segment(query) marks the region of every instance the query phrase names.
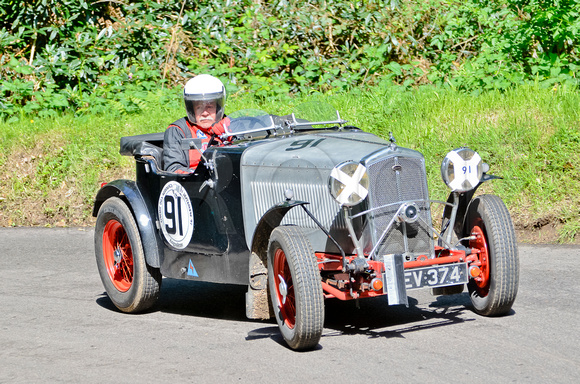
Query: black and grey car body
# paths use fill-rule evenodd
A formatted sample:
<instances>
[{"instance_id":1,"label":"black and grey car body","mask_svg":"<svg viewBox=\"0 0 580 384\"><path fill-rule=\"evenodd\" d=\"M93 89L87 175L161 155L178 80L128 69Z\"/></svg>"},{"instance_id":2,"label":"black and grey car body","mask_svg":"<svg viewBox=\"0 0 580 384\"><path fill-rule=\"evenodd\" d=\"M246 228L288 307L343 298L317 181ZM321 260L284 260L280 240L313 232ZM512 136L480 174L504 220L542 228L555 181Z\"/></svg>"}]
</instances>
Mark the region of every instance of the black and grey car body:
<instances>
[{"instance_id":1,"label":"black and grey car body","mask_svg":"<svg viewBox=\"0 0 580 384\"><path fill-rule=\"evenodd\" d=\"M344 124L338 116L333 120L303 122L293 114L285 117L271 116L232 118L231 145L210 147L204 153L203 164L190 176L162 171L163 133L121 138L121 153L136 158L136 181L117 180L103 186L97 195L93 214L97 217L95 244L101 277L110 296L120 309L130 312L144 309L154 304L163 277L248 285L247 314L253 318L268 318L273 312L288 344L295 349L310 349L318 343L323 325L323 298L354 299L388 294L390 304L406 304L406 288L455 286L455 292L466 283L480 306L479 313L494 315L506 313L515 299L518 275L517 254L511 221L503 203L496 196L472 198L477 186L490 177L481 172L482 164L472 150L455 150L442 167L445 181L454 188L446 205L443 229L433 228L423 155ZM496 293L489 282L500 275L509 278L511 287ZM126 205L131 214L128 218L114 205L120 202ZM138 286L144 284L154 293L143 294ZM496 263L507 261L510 267L499 270ZM458 182L461 165L466 176ZM188 140L183 146L195 146L195 140ZM268 303L268 287L272 301Z\"/></svg>"}]
</instances>

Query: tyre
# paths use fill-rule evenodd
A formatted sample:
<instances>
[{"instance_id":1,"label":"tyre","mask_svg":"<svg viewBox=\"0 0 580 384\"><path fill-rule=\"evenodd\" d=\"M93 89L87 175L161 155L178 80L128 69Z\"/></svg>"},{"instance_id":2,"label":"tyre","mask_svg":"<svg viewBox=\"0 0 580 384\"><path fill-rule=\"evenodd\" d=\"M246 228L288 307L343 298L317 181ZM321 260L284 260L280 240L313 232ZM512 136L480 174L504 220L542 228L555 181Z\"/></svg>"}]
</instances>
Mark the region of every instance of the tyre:
<instances>
[{"instance_id":1,"label":"tyre","mask_svg":"<svg viewBox=\"0 0 580 384\"><path fill-rule=\"evenodd\" d=\"M148 266L146 262L139 232L131 211L125 202L119 198L113 197L105 201L98 211L95 229L95 250L97 265L102 282L108 295L116 307L124 312L133 313L144 311L154 305L158 298L162 279L159 269Z\"/></svg>"},{"instance_id":2,"label":"tyre","mask_svg":"<svg viewBox=\"0 0 580 384\"><path fill-rule=\"evenodd\" d=\"M271 235L268 250L268 284L275 317L283 337L290 348L297 350L308 350L317 346L322 334L324 321L324 300L320 275L316 261L316 257L308 240L303 234L301 228L292 226L282 226L274 229Z\"/></svg>"},{"instance_id":3,"label":"tyre","mask_svg":"<svg viewBox=\"0 0 580 384\"><path fill-rule=\"evenodd\" d=\"M467 246L479 251L477 264L480 268L480 276L471 279L467 285L473 307L478 314L489 316L499 316L507 314L510 310L515 300L517 294L519 281L519 261L515 233L509 212L501 199L494 195L482 195L472 200L468 208L464 223L464 236L470 236Z\"/></svg>"}]
</instances>

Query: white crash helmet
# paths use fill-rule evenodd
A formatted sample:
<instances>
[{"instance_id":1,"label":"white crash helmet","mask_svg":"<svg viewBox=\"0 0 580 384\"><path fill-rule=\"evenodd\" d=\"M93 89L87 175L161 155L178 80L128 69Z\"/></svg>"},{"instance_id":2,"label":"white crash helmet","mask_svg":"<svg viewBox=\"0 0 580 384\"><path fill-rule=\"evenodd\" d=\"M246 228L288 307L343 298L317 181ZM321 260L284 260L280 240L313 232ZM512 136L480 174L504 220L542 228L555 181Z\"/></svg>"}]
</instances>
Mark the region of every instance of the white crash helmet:
<instances>
[{"instance_id":1,"label":"white crash helmet","mask_svg":"<svg viewBox=\"0 0 580 384\"><path fill-rule=\"evenodd\" d=\"M207 101L216 100L216 122L221 120L223 118L226 94L225 88L222 82L217 78L208 74L201 74L194 77L187 82L184 88L184 93L183 95L188 118L192 123L196 123L194 108L194 101L198 101L200 100Z\"/></svg>"}]
</instances>

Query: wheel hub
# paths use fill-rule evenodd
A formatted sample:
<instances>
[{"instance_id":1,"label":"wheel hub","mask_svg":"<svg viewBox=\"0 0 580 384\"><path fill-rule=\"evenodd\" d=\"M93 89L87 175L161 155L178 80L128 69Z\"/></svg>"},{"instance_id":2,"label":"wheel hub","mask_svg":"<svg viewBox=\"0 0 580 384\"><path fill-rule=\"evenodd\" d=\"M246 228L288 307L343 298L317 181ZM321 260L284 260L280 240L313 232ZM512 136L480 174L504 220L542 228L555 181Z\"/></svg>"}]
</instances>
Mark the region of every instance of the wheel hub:
<instances>
[{"instance_id":1,"label":"wheel hub","mask_svg":"<svg viewBox=\"0 0 580 384\"><path fill-rule=\"evenodd\" d=\"M474 281L480 292L481 296L486 296L489 288L490 270L488 247L485 235L482 228L478 225L475 225L472 229L471 234L473 238L470 242L470 246L478 251L477 254L478 260L473 264L481 270L478 276L474 277Z\"/></svg>"},{"instance_id":2,"label":"wheel hub","mask_svg":"<svg viewBox=\"0 0 580 384\"><path fill-rule=\"evenodd\" d=\"M285 304L288 292L287 284L282 276L279 273L278 277L280 281L278 288L279 292L282 297L282 305L284 305Z\"/></svg>"},{"instance_id":3,"label":"wheel hub","mask_svg":"<svg viewBox=\"0 0 580 384\"><path fill-rule=\"evenodd\" d=\"M122 225L119 221L111 219L107 223L103 231L103 257L106 269L109 276L110 280L116 289L122 292L126 292L131 288L133 281L133 260L131 248L128 236Z\"/></svg>"},{"instance_id":4,"label":"wheel hub","mask_svg":"<svg viewBox=\"0 0 580 384\"><path fill-rule=\"evenodd\" d=\"M113 255L114 257L115 264L117 264L121 262L122 258L122 252L120 248L121 247L117 247L114 251Z\"/></svg>"}]
</instances>

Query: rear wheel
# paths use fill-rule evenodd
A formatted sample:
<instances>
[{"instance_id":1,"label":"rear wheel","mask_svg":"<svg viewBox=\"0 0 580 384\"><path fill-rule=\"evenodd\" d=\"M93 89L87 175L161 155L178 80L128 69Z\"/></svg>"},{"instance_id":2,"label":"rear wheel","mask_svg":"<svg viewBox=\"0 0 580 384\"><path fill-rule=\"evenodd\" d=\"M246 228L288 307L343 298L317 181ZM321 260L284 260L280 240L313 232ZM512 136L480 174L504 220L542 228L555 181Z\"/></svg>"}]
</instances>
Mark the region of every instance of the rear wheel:
<instances>
[{"instance_id":1,"label":"rear wheel","mask_svg":"<svg viewBox=\"0 0 580 384\"><path fill-rule=\"evenodd\" d=\"M272 231L268 252L268 277L270 294L277 323L286 342L293 350L305 350L314 348L318 343L322 335L324 320L324 301L319 270L316 263L316 257L308 240L303 234L300 228L291 226L281 226Z\"/></svg>"},{"instance_id":2,"label":"rear wheel","mask_svg":"<svg viewBox=\"0 0 580 384\"><path fill-rule=\"evenodd\" d=\"M472 200L468 208L465 220L464 235L471 237L467 245L477 251L478 261L474 264L479 266L480 272L479 276L470 280L468 288L472 303L476 312L482 315L491 316L498 316L508 314L516 298L519 281L519 261L514 228L508 211L504 203L498 196L490 195L482 195Z\"/></svg>"},{"instance_id":3,"label":"rear wheel","mask_svg":"<svg viewBox=\"0 0 580 384\"><path fill-rule=\"evenodd\" d=\"M132 214L123 200L114 197L105 201L99 210L95 228L95 249L97 265L102 282L108 295L117 308L122 311L131 313L143 311L151 307L158 299L161 282L161 275L159 269L148 266L145 260L140 234Z\"/></svg>"}]
</instances>

